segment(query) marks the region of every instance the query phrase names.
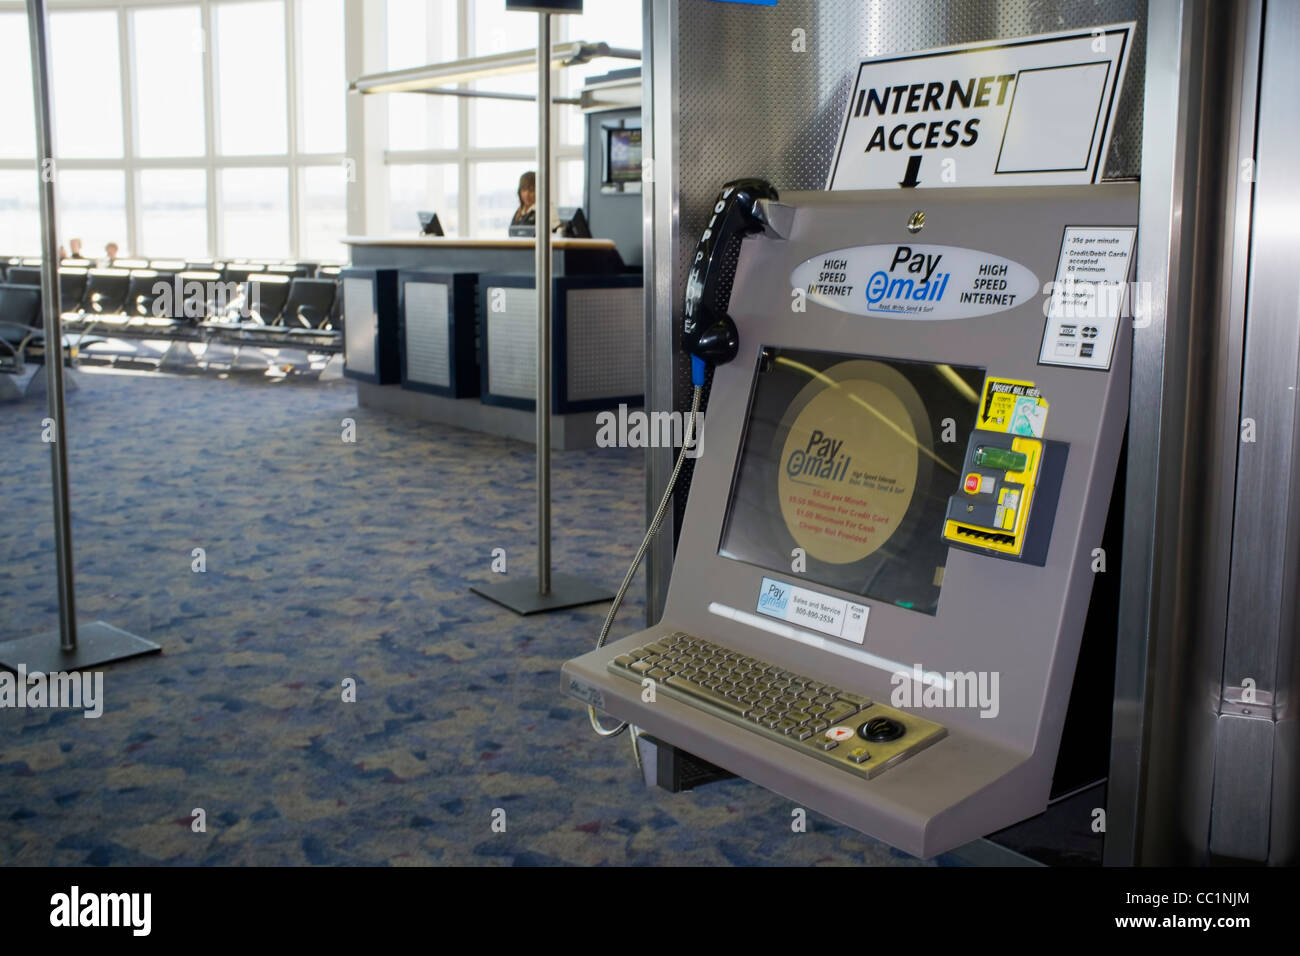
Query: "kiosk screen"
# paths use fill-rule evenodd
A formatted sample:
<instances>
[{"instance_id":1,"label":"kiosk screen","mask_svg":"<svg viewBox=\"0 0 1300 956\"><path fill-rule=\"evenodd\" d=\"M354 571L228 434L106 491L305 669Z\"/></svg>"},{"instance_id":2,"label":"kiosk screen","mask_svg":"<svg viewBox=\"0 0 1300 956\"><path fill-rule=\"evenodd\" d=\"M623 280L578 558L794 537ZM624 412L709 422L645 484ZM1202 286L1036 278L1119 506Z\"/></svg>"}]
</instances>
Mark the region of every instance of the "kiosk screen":
<instances>
[{"instance_id":1,"label":"kiosk screen","mask_svg":"<svg viewBox=\"0 0 1300 956\"><path fill-rule=\"evenodd\" d=\"M984 370L978 368L787 348L762 348L718 552L723 556L836 589L932 615L936 613L947 550L941 534L948 498L958 489L967 438L973 429Z\"/></svg>"}]
</instances>

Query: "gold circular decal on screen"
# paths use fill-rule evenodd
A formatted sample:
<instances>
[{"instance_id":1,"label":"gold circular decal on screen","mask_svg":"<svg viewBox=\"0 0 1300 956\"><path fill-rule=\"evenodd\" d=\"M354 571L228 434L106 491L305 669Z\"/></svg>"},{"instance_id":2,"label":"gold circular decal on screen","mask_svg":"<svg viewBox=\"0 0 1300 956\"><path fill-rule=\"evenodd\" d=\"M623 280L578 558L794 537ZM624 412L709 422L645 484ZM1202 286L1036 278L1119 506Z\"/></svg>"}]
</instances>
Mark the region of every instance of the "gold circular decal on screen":
<instances>
[{"instance_id":1,"label":"gold circular decal on screen","mask_svg":"<svg viewBox=\"0 0 1300 956\"><path fill-rule=\"evenodd\" d=\"M783 518L792 537L809 556L830 564L849 564L877 552L897 530L910 505L916 485L918 466L917 435L907 408L891 389L875 381L857 378L830 383L837 369L826 371L826 380L808 385L821 390L802 407L791 425L781 454L778 484Z\"/></svg>"}]
</instances>

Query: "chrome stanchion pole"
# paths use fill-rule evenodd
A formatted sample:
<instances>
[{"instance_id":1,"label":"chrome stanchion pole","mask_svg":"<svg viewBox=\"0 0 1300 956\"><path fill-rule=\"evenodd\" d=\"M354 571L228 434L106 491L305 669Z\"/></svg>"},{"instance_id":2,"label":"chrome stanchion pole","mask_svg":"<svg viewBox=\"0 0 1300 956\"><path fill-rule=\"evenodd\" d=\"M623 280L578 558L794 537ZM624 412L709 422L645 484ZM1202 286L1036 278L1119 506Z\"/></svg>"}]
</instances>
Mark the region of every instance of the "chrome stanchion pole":
<instances>
[{"instance_id":1,"label":"chrome stanchion pole","mask_svg":"<svg viewBox=\"0 0 1300 956\"><path fill-rule=\"evenodd\" d=\"M52 119L49 103L48 76L48 39L44 0L28 0L27 4L36 120L41 238L41 287L45 346L44 365L49 416L54 421L50 446L61 651L73 653L77 646L72 540L70 523L65 412L65 396L58 272Z\"/></svg>"},{"instance_id":2,"label":"chrome stanchion pole","mask_svg":"<svg viewBox=\"0 0 1300 956\"><path fill-rule=\"evenodd\" d=\"M44 0L27 0L36 131L42 253L41 282L44 341L43 370L47 385L49 418L53 420L50 443L59 616L58 645L56 650L50 633L0 643L0 666L16 670L21 663L29 673L73 670L160 650L160 646L97 620L79 631L76 614L65 413L65 389L58 271L59 263L56 230L55 179L52 118L49 93L48 28Z\"/></svg>"},{"instance_id":3,"label":"chrome stanchion pole","mask_svg":"<svg viewBox=\"0 0 1300 956\"><path fill-rule=\"evenodd\" d=\"M574 575L551 573L551 500L550 496L553 284L552 280L551 203L551 14L539 13L537 56L538 154L536 175L535 282L537 304L536 413L537 495L538 535L536 580L521 578L472 586L472 591L523 615L611 600L613 592Z\"/></svg>"},{"instance_id":4,"label":"chrome stanchion pole","mask_svg":"<svg viewBox=\"0 0 1300 956\"><path fill-rule=\"evenodd\" d=\"M551 593L551 512L550 489L551 449L551 403L552 248L550 227L551 159L551 14L541 13L538 17L538 155L536 185L535 271L538 310L537 343L536 434L538 541L537 557L538 595L544 598Z\"/></svg>"}]
</instances>

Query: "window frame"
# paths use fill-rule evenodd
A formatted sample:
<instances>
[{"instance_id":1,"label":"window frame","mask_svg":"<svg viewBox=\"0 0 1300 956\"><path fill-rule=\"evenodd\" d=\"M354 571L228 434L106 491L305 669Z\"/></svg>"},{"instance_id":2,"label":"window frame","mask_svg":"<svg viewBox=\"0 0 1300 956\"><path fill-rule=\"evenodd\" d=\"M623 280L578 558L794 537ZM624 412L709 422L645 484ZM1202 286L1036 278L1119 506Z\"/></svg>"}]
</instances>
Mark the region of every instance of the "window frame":
<instances>
[{"instance_id":1,"label":"window frame","mask_svg":"<svg viewBox=\"0 0 1300 956\"><path fill-rule=\"evenodd\" d=\"M288 234L285 245L291 258L300 258L301 212L300 172L307 167L333 167L345 176L347 157L346 149L328 153L308 153L300 151L301 119L297 66L301 36L298 25L304 0L273 0L283 6L286 84L286 153L226 156L217 152L218 139L215 9L220 5L259 2L266 0L50 0L49 15L112 11L116 15L123 132L123 157L63 159L56 156L56 169L120 172L125 178L126 234L120 241L124 255L170 256L169 250L141 250L143 212L138 175L145 170L203 170L206 184L206 232L209 257L242 256L241 250L223 248L219 199L219 174L222 169L261 167L288 168ZM202 155L183 157L146 157L140 156L132 53L135 41L132 13L140 9L198 7L204 43L203 66L204 151ZM32 170L34 157L0 159L0 169ZM0 0L0 12L25 13L25 4L19 0ZM344 0L343 7L345 39L350 5Z\"/></svg>"}]
</instances>

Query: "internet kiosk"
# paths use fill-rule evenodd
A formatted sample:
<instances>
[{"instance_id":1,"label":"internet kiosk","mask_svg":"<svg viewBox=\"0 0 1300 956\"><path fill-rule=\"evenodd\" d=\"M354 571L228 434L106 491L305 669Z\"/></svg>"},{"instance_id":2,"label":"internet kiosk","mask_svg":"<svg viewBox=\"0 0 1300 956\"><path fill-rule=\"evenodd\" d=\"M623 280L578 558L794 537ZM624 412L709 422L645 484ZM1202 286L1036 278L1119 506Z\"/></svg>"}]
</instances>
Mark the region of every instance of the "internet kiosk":
<instances>
[{"instance_id":1,"label":"internet kiosk","mask_svg":"<svg viewBox=\"0 0 1300 956\"><path fill-rule=\"evenodd\" d=\"M1133 258L1138 191L1135 183L1045 187L788 193L748 179L724 189L691 268L683 338L702 384L714 364L707 409L663 620L565 664L565 691L604 713L919 857L933 856L1035 814L1046 807L1093 581L1092 552L1100 543L1128 409L1130 336L1121 316Z\"/></svg>"}]
</instances>

